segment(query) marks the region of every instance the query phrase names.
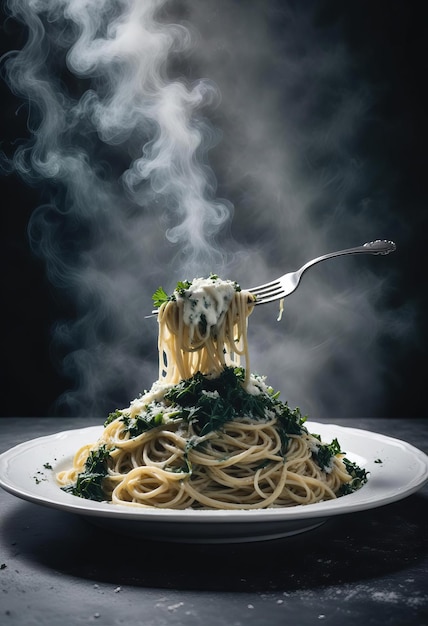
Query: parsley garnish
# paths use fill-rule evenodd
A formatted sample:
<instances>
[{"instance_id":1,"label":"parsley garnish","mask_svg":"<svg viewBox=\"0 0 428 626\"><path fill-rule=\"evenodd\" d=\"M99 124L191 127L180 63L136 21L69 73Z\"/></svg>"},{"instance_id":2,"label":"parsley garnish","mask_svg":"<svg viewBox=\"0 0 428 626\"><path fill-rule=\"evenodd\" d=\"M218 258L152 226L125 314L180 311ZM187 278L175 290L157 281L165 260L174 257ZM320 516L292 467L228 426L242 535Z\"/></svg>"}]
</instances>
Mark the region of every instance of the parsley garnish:
<instances>
[{"instance_id":1,"label":"parsley garnish","mask_svg":"<svg viewBox=\"0 0 428 626\"><path fill-rule=\"evenodd\" d=\"M61 488L67 492L80 497L101 502L106 499L102 486L103 481L107 474L107 462L109 458L109 451L104 443L99 449L91 451L85 463L85 469L78 476L75 484Z\"/></svg>"},{"instance_id":2,"label":"parsley garnish","mask_svg":"<svg viewBox=\"0 0 428 626\"><path fill-rule=\"evenodd\" d=\"M368 474L365 470L346 458L342 459L348 473L351 477L351 481L342 485L337 493L338 497L349 494L357 490L367 482L368 478ZM331 466L331 462L334 457L339 454L345 454L341 449L338 441L335 437L330 444L321 444L313 454L314 459L322 470L328 470ZM314 434L313 436L320 440L320 436Z\"/></svg>"},{"instance_id":3,"label":"parsley garnish","mask_svg":"<svg viewBox=\"0 0 428 626\"><path fill-rule=\"evenodd\" d=\"M281 428L284 433L284 445L286 441L286 434L298 434L302 432L302 425L304 421L298 408L293 411L289 409L288 405L278 400L277 394L261 392L257 394L249 394L242 385L246 374L243 368L226 367L217 378L207 378L199 372L190 378L182 381L169 390L165 395L165 399L173 405L181 408L180 417L187 421L191 421L200 427L199 436L203 436L212 431L220 430L226 422L245 416L254 419L267 420L270 412L278 418Z\"/></svg>"},{"instance_id":4,"label":"parsley garnish","mask_svg":"<svg viewBox=\"0 0 428 626\"><path fill-rule=\"evenodd\" d=\"M131 420L128 416L124 415L123 420L127 429L132 437L136 437L144 432L162 425L163 421L163 412L156 408L156 403L152 403L147 405L145 413L137 415Z\"/></svg>"},{"instance_id":5,"label":"parsley garnish","mask_svg":"<svg viewBox=\"0 0 428 626\"><path fill-rule=\"evenodd\" d=\"M192 283L192 282L187 280L185 281L179 281L176 286L175 290L180 296L184 296L187 289L189 289Z\"/></svg>"},{"instance_id":6,"label":"parsley garnish","mask_svg":"<svg viewBox=\"0 0 428 626\"><path fill-rule=\"evenodd\" d=\"M355 463L351 461L346 458L342 458L343 462L344 463L348 473L351 476L352 480L348 483L343 484L340 488L337 494L339 496L347 495L357 490L363 486L367 482L368 478L368 472L359 466Z\"/></svg>"},{"instance_id":7,"label":"parsley garnish","mask_svg":"<svg viewBox=\"0 0 428 626\"><path fill-rule=\"evenodd\" d=\"M321 469L326 470L331 466L331 461L334 456L341 453L340 445L336 437L330 444L321 444L313 454L314 458Z\"/></svg>"},{"instance_id":8,"label":"parsley garnish","mask_svg":"<svg viewBox=\"0 0 428 626\"><path fill-rule=\"evenodd\" d=\"M158 308L163 304L169 300L170 298L167 293L166 293L162 287L159 287L155 292L152 297L153 302L154 306Z\"/></svg>"},{"instance_id":9,"label":"parsley garnish","mask_svg":"<svg viewBox=\"0 0 428 626\"><path fill-rule=\"evenodd\" d=\"M123 416L121 411L117 409L116 411L109 414L105 422L104 423L104 427L111 423L112 422L116 419Z\"/></svg>"}]
</instances>

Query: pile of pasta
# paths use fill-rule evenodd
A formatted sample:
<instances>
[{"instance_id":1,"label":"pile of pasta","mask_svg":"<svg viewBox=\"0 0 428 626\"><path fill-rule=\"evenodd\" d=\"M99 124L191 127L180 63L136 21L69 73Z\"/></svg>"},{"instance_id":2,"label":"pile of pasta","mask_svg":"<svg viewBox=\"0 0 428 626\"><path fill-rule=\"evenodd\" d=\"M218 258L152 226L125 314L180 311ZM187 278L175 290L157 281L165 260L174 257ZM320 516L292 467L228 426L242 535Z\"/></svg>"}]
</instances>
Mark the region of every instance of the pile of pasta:
<instances>
[{"instance_id":1,"label":"pile of pasta","mask_svg":"<svg viewBox=\"0 0 428 626\"><path fill-rule=\"evenodd\" d=\"M76 496L128 506L178 509L195 508L222 509L255 509L309 504L338 497L361 487L368 480L365 471L346 459L337 440L327 444L308 431L299 409L292 410L266 382L265 378L250 373L247 334L248 318L254 306L253 297L233 282L211 277L179 284L171 296L164 295L159 308L159 377L151 389L132 401L128 407L110 414L99 439L77 451L71 468L58 474L57 479L62 488Z\"/></svg>"}]
</instances>

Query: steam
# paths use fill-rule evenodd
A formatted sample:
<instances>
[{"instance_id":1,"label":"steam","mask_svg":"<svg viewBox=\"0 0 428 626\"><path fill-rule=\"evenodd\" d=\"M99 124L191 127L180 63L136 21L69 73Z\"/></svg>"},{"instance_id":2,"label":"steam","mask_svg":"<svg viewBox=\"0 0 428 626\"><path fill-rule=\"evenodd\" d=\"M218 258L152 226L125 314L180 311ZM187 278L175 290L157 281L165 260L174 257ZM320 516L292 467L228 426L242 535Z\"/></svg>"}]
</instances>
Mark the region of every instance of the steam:
<instances>
[{"instance_id":1,"label":"steam","mask_svg":"<svg viewBox=\"0 0 428 626\"><path fill-rule=\"evenodd\" d=\"M114 400L108 394L119 379L135 378L133 392L141 391L141 381L154 377L153 359L147 363L143 355L154 355L156 322L148 329L143 315L151 310L151 294L160 282L167 288L184 275L192 277L197 270L203 274L222 266L225 255L214 239L229 217L231 204L215 199L215 179L207 164L207 153L216 136L201 112L219 97L212 82L168 78L169 58L187 50L191 42L190 32L182 26L163 22L158 16L166 1L122 2L47 1L9 2L10 11L27 25L29 34L25 47L5 61L12 88L29 102L32 139L16 151L13 166L27 181L46 180L54 191L50 202L34 211L29 228L32 249L45 258L48 276L54 285L64 289L76 310L75 319L57 323L56 343L65 354L65 371L78 381L77 388L64 399L77 412L93 412ZM180 273L170 272L171 263L180 268ZM166 247L163 232L174 247Z\"/></svg>"},{"instance_id":2,"label":"steam","mask_svg":"<svg viewBox=\"0 0 428 626\"><path fill-rule=\"evenodd\" d=\"M151 384L157 374L156 321L143 319L151 309L151 295L160 284L170 291L178 280L215 273L237 280L245 287L271 279L324 252L395 235L380 228L388 221L384 200L375 204L368 174L374 165L359 155L358 138L372 99L364 84L354 83L345 44L316 27L313 11L282 3L278 15L261 0L239 3L217 0L200 3L159 0L8 0L9 11L29 29L26 45L3 61L11 89L28 104L30 139L15 151L12 165L30 185L43 180L47 201L34 211L28 228L32 249L45 259L48 278L70 303L70 317L57 323L53 342L64 370L77 384L59 400L55 413L103 415L128 401ZM253 369L265 375L293 405L299 405L312 416L341 415L357 414L372 412L383 397L379 376L382 366L376 346L390 320L381 307L382 281L367 262L349 259L316 271L287 303L282 325L276 325L276 311L255 310L249 325ZM279 14L283 28L279 38L274 29Z\"/></svg>"},{"instance_id":3,"label":"steam","mask_svg":"<svg viewBox=\"0 0 428 626\"><path fill-rule=\"evenodd\" d=\"M81 181L86 179L104 205L103 162L94 163L94 149L97 142L107 144L129 158L129 165L118 178L123 191L128 190L131 201L149 210L167 209L174 223L167 231L168 240L180 246L181 265L186 271L197 265L218 264L223 255L211 241L229 216L230 204L214 199L215 181L205 162L214 134L199 112L217 99L216 89L212 82L200 80L188 85L184 79L170 80L167 73L170 56L186 50L191 42L190 32L182 26L162 23L156 16L167 0L147 0L143 2L117 2L110 0L94 4L79 0L23 2L12 2L8 4L15 14L20 14L31 31L26 47L6 63L16 91L29 98L41 119L34 133L29 165L23 157L28 155L28 148L16 154L16 166L24 176L34 169L34 174L64 182L70 194L80 196L73 204L74 210L87 212L89 203L86 195L81 194ZM88 82L87 87L77 98L61 89L57 76L65 70ZM58 66L57 54L65 67ZM109 159L118 158L112 150Z\"/></svg>"}]
</instances>

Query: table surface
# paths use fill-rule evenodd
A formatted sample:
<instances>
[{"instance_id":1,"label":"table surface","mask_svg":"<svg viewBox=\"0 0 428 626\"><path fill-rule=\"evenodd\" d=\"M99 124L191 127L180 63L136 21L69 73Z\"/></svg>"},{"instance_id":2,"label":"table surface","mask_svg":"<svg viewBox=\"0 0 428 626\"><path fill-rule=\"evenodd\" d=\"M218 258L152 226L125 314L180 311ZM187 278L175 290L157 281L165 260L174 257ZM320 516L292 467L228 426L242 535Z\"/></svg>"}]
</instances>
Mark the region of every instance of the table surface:
<instances>
[{"instance_id":1,"label":"table surface","mask_svg":"<svg viewBox=\"0 0 428 626\"><path fill-rule=\"evenodd\" d=\"M317 529L283 539L250 543L215 545L163 543L117 535L96 527L81 517L21 500L0 489L1 532L0 545L0 624L31 624L67 625L94 623L101 625L131 624L145 626L173 625L220 626L295 624L299 626L318 624L341 625L428 626L428 485L406 499L377 509L332 518ZM0 418L0 453L25 440L60 431L103 423L102 419ZM339 425L361 428L395 437L428 452L428 419L351 419L338 421Z\"/></svg>"}]
</instances>

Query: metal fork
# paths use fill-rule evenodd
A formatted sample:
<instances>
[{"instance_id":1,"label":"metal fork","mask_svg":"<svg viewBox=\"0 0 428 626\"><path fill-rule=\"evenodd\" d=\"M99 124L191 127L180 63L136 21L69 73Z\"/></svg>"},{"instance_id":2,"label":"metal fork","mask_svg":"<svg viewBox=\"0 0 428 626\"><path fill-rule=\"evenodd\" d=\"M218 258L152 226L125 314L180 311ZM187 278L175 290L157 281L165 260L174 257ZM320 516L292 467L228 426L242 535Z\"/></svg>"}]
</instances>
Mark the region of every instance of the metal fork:
<instances>
[{"instance_id":1,"label":"metal fork","mask_svg":"<svg viewBox=\"0 0 428 626\"><path fill-rule=\"evenodd\" d=\"M285 274L275 280L265 284L247 289L256 299L254 305L264 304L287 297L296 290L305 271L316 264L331 258L347 255L360 254L386 255L396 250L396 246L394 242L385 240L376 240L360 246L323 255L308 262L296 271Z\"/></svg>"},{"instance_id":2,"label":"metal fork","mask_svg":"<svg viewBox=\"0 0 428 626\"><path fill-rule=\"evenodd\" d=\"M386 240L378 240L366 243L360 246L323 255L308 262L296 271L285 274L275 280L265 284L244 290L251 293L256 298L254 303L255 305L264 304L277 300L283 299L295 291L299 285L302 276L305 271L316 264L331 258L347 255L358 254L386 255L396 250L396 243ZM146 316L147 318L156 316L159 311L153 310L151 315Z\"/></svg>"}]
</instances>

